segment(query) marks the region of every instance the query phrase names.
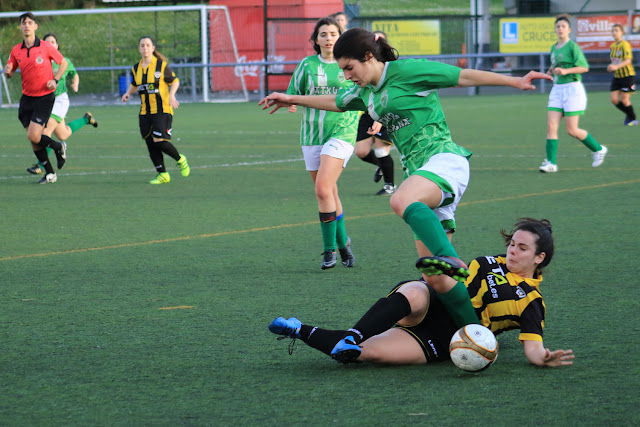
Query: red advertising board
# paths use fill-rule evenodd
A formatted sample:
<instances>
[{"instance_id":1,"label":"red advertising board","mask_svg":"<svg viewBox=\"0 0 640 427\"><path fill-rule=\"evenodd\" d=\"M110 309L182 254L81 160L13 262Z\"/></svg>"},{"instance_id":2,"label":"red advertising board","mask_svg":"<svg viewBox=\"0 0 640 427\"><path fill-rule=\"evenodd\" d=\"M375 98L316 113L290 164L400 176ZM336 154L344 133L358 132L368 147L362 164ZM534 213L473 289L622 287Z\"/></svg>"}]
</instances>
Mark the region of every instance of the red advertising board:
<instances>
[{"instance_id":1,"label":"red advertising board","mask_svg":"<svg viewBox=\"0 0 640 427\"><path fill-rule=\"evenodd\" d=\"M640 48L640 15L632 15L631 23L628 15L601 15L597 16L588 16L576 18L576 40L583 51L608 50L612 42L614 41L611 32L611 28L613 24L621 24L625 30L625 39L630 42L631 46L635 49Z\"/></svg>"},{"instance_id":2,"label":"red advertising board","mask_svg":"<svg viewBox=\"0 0 640 427\"><path fill-rule=\"evenodd\" d=\"M309 39L315 25L314 21L295 21L290 18L319 18L343 10L343 0L268 0L268 17L273 18L289 18L289 21L271 21L268 30L269 53L268 58L264 58L264 0L209 0L209 5L227 5L238 51L239 61L247 65L235 68L235 73L243 75L248 90L258 90L260 69L255 63L266 59L270 61L298 61L305 57L315 53ZM274 76L269 79L269 89L285 90L289 84L290 76ZM228 55L223 55L211 48L211 63L228 62ZM271 66L269 71L273 73L292 72L296 65L290 66ZM215 46L215 38L220 36L219 28L210 28L211 47ZM212 69L212 86L215 79L214 74L222 71Z\"/></svg>"}]
</instances>

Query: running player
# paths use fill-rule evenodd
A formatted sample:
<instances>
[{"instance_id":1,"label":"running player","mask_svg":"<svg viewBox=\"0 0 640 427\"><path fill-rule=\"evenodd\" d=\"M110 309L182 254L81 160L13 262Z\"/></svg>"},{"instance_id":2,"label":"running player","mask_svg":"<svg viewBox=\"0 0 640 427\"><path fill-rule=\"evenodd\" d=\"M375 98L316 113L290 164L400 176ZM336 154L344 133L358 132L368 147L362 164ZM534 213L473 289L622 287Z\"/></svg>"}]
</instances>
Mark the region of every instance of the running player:
<instances>
[{"instance_id":1,"label":"running player","mask_svg":"<svg viewBox=\"0 0 640 427\"><path fill-rule=\"evenodd\" d=\"M372 118L386 126L389 135L402 157L403 166L408 176L390 198L391 208L413 229L419 258L434 255L441 257L451 276L463 282L469 272L449 240L456 227L454 212L468 184L470 151L453 142L438 98L437 89L456 86L464 87L486 85L509 86L525 90L535 89L531 82L535 79L551 79L547 75L533 71L521 78L483 71L467 69L421 59L398 60L398 52L383 38L363 29L355 28L345 32L335 45L334 54L347 79L357 83L355 87L340 90L337 94L313 97L273 93L260 101L264 109L276 106L271 111L294 104L331 111L359 110L368 111ZM463 283L450 290L434 285L435 289L458 325L478 322Z\"/></svg>"},{"instance_id":2,"label":"running player","mask_svg":"<svg viewBox=\"0 0 640 427\"><path fill-rule=\"evenodd\" d=\"M635 92L635 70L633 64L633 58L631 44L627 41L623 40L624 30L623 26L619 24L612 24L612 34L615 41L610 45L610 55L611 61L606 70L614 74L610 88L610 98L613 105L625 114L624 126L634 126L639 124L630 100L631 94Z\"/></svg>"},{"instance_id":3,"label":"running player","mask_svg":"<svg viewBox=\"0 0 640 427\"><path fill-rule=\"evenodd\" d=\"M579 128L579 117L584 114L587 106L587 95L582 80L581 74L589 71L589 65L584 55L577 44L569 38L571 29L568 15L559 15L555 21L555 31L559 40L551 47L551 65L546 74L553 76L554 84L549 95L547 121L546 157L539 168L539 172L552 173L558 171L556 154L558 145L558 128L561 120L564 115L567 134L581 141L593 154L593 160L592 167L598 167L603 163L608 150L597 142L590 133L583 129Z\"/></svg>"},{"instance_id":4,"label":"running player","mask_svg":"<svg viewBox=\"0 0 640 427\"><path fill-rule=\"evenodd\" d=\"M61 141L66 141L71 134L88 124L97 127L98 123L93 117L91 113L87 112L82 118L73 121L66 125L65 119L69 106L69 98L67 92L67 77L71 78L70 87L77 93L79 86L79 76L73 64L69 58L65 57L68 65L54 92L55 98L55 102L48 122L43 132L47 136L51 137L52 133ZM53 33L48 33L42 39L50 44L59 51L57 38ZM27 172L34 174L43 174L44 170L41 164L37 163L27 169ZM56 73L59 65L52 61L53 72ZM50 153L50 148L47 148L47 152Z\"/></svg>"},{"instance_id":5,"label":"running player","mask_svg":"<svg viewBox=\"0 0 640 427\"><path fill-rule=\"evenodd\" d=\"M353 152L356 137L357 113L328 112L305 107L303 113L300 138L306 169L309 173L314 184L319 213L323 244L323 259L321 265L321 269L330 269L337 265L336 246L341 257L342 264L346 267L354 267L355 260L345 228L343 207L338 194L337 181ZM302 95L314 97L337 93L338 89L350 87L354 85L347 81L334 58L333 47L341 33L341 29L333 18L327 17L318 20L310 39L317 54L305 58L297 65L286 93L293 96Z\"/></svg>"},{"instance_id":6,"label":"running player","mask_svg":"<svg viewBox=\"0 0 640 427\"><path fill-rule=\"evenodd\" d=\"M433 288L422 281L404 281L395 286L387 296L378 300L354 326L347 330L328 330L301 323L297 318L276 318L268 327L272 333L297 339L343 363L362 362L389 364L425 364L449 359L448 345L457 329ZM477 315L476 321L498 334L519 328L519 339L523 346L525 356L530 363L539 366L569 366L574 358L571 350L550 350L543 345L543 331L545 324L545 305L539 288L542 281L542 270L552 259L554 248L551 226L547 220L520 218L511 232L500 231L507 246L506 255L485 256L477 258L469 264L472 272L466 281L466 290ZM430 258L420 258L418 268L440 266L436 259ZM431 278L453 288L455 280L442 274Z\"/></svg>"},{"instance_id":7,"label":"running player","mask_svg":"<svg viewBox=\"0 0 640 427\"><path fill-rule=\"evenodd\" d=\"M180 154L171 141L173 110L179 108L179 103L175 97L180 82L168 65L167 59L157 51L152 39L148 36L144 36L139 39L139 50L142 60L132 67L133 80L129 88L122 96L122 102L127 102L132 94L137 91L141 98L141 107L139 115L139 123L141 135L146 142L151 160L155 167L157 174L156 178L150 181L151 184L162 184L170 182L170 176L165 167L163 153L174 159L181 171L182 176L187 177L191 173L186 157Z\"/></svg>"},{"instance_id":8,"label":"running player","mask_svg":"<svg viewBox=\"0 0 640 427\"><path fill-rule=\"evenodd\" d=\"M41 184L53 183L57 182L57 176L49 160L46 148L52 148L56 155L58 169L61 169L66 161L66 144L55 141L48 136L44 134L44 125L48 122L55 100L54 92L67 67L67 62L57 49L36 37L35 33L38 28L35 16L30 11L19 16L19 27L23 34L23 42L13 47L4 71L6 77L11 78L20 67L22 83L22 96L20 102L18 118L27 132L27 137L31 143L35 156L45 169L45 176L37 182ZM51 65L52 61L60 65L55 75Z\"/></svg>"}]
</instances>

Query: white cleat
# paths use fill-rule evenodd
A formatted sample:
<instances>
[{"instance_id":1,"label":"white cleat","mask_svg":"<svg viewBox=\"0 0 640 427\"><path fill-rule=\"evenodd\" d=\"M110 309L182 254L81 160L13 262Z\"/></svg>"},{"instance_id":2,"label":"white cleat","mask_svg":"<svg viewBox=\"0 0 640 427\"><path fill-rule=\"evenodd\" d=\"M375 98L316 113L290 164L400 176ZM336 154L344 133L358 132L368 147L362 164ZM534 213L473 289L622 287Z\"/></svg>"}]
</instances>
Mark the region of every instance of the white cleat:
<instances>
[{"instance_id":1,"label":"white cleat","mask_svg":"<svg viewBox=\"0 0 640 427\"><path fill-rule=\"evenodd\" d=\"M559 171L558 170L558 166L550 162L546 159L545 158L542 164L539 168L539 171L545 173L551 173Z\"/></svg>"},{"instance_id":2,"label":"white cleat","mask_svg":"<svg viewBox=\"0 0 640 427\"><path fill-rule=\"evenodd\" d=\"M599 167L604 161L606 155L608 151L607 147L603 146L602 145L602 149L593 153L593 160L592 167Z\"/></svg>"}]
</instances>

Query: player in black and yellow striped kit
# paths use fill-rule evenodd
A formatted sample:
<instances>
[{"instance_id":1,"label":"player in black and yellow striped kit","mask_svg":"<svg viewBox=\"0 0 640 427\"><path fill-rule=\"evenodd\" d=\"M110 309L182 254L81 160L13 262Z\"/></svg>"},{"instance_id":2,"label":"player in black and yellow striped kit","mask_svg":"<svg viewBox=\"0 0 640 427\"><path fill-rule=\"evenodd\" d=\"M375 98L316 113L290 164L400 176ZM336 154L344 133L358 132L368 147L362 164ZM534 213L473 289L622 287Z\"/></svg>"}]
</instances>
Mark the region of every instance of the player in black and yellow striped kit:
<instances>
[{"instance_id":1,"label":"player in black and yellow striped kit","mask_svg":"<svg viewBox=\"0 0 640 427\"><path fill-rule=\"evenodd\" d=\"M450 340L460 325L456 325L433 288L421 281L407 281L399 283L386 298L380 298L353 327L347 330L327 330L304 324L295 318L276 318L269 326L269 330L276 334L298 339L343 363L356 362L368 362L388 364L422 364L449 359L448 347ZM543 345L543 331L545 324L545 305L539 287L542 280L541 270L552 260L554 248L551 226L548 220L520 218L511 232L501 232L507 247L506 255L478 257L469 264L470 275L465 282L469 296L477 315L477 322L490 329L496 334L515 329L520 329L519 340L523 343L525 356L530 363L539 366L571 366L574 356L571 350L550 350ZM442 267L438 256L418 259L417 267L424 273L433 275L429 279L450 289L457 283L445 270L435 271Z\"/></svg>"},{"instance_id":2,"label":"player in black and yellow striped kit","mask_svg":"<svg viewBox=\"0 0 640 427\"><path fill-rule=\"evenodd\" d=\"M612 34L615 41L610 46L610 55L611 61L606 70L614 74L610 89L610 98L613 105L625 114L624 126L630 126L639 125L635 113L630 101L630 96L635 90L635 70L633 64L632 48L628 41L623 40L624 30L622 25L615 23L612 27Z\"/></svg>"},{"instance_id":3,"label":"player in black and yellow striped kit","mask_svg":"<svg viewBox=\"0 0 640 427\"><path fill-rule=\"evenodd\" d=\"M127 91L122 97L122 101L126 102L134 92L139 92L141 99L141 107L139 115L139 123L141 135L146 142L150 157L157 172L157 177L149 182L153 184L170 183L170 176L165 167L163 153L175 159L183 177L189 176L190 170L186 157L180 154L171 141L173 109L179 107L179 103L175 97L180 82L168 65L167 59L157 51L152 39L146 35L139 39L139 50L142 58L140 62L132 67L133 80Z\"/></svg>"}]
</instances>

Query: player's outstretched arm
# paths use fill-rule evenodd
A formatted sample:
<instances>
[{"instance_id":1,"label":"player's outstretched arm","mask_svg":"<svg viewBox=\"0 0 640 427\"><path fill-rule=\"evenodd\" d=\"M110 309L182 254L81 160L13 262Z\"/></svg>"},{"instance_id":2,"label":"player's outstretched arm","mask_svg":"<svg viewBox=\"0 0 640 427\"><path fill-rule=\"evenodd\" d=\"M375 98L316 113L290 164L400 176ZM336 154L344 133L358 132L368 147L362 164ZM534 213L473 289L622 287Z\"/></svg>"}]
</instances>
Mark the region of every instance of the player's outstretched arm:
<instances>
[{"instance_id":1,"label":"player's outstretched arm","mask_svg":"<svg viewBox=\"0 0 640 427\"><path fill-rule=\"evenodd\" d=\"M336 105L336 95L330 95L309 96L303 95L291 95L283 93L274 92L261 100L258 105L262 105L263 110L274 107L270 112L271 115L280 108L288 108L293 105L297 105L322 110L338 112L343 112Z\"/></svg>"},{"instance_id":2,"label":"player's outstretched arm","mask_svg":"<svg viewBox=\"0 0 640 427\"><path fill-rule=\"evenodd\" d=\"M530 363L539 366L559 367L572 365L574 357L572 350L559 350L551 351L547 348L545 348L542 342L529 340L524 340L524 348L525 354Z\"/></svg>"},{"instance_id":3,"label":"player's outstretched arm","mask_svg":"<svg viewBox=\"0 0 640 427\"><path fill-rule=\"evenodd\" d=\"M531 81L540 79L545 80L552 80L551 76L537 71L531 71L526 75L522 77L516 77L492 72L469 69L462 69L459 77L458 86L464 87L479 86L505 86L517 88L523 90L532 90L536 88Z\"/></svg>"}]
</instances>

